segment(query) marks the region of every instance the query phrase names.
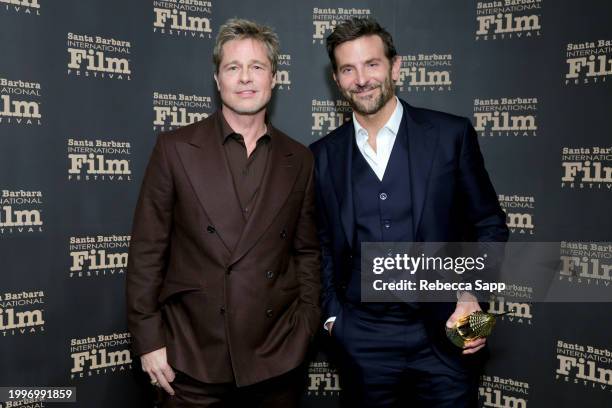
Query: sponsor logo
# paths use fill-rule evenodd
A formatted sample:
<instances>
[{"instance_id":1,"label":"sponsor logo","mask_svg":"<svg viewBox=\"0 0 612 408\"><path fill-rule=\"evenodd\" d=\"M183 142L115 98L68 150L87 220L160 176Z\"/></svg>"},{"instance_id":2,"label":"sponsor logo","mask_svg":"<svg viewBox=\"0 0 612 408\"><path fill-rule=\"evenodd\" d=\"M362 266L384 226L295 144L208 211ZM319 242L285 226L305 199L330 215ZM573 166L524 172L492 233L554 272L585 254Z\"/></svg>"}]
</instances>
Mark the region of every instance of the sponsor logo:
<instances>
[{"instance_id":1,"label":"sponsor logo","mask_svg":"<svg viewBox=\"0 0 612 408\"><path fill-rule=\"evenodd\" d=\"M556 344L556 357L558 365L555 371L555 379L560 382L580 385L590 389L601 391L612 391L612 351L597 346L571 343L562 340L558 340Z\"/></svg>"},{"instance_id":2,"label":"sponsor logo","mask_svg":"<svg viewBox=\"0 0 612 408\"><path fill-rule=\"evenodd\" d=\"M4 78L0 78L0 124L33 125L42 125L42 117L40 109L41 87L40 83L20 80L11 80Z\"/></svg>"},{"instance_id":3,"label":"sponsor logo","mask_svg":"<svg viewBox=\"0 0 612 408\"><path fill-rule=\"evenodd\" d=\"M0 235L19 233L32 233L43 232L43 219L42 215L43 195L41 191L10 190L6 189L0 189Z\"/></svg>"},{"instance_id":4,"label":"sponsor logo","mask_svg":"<svg viewBox=\"0 0 612 408\"><path fill-rule=\"evenodd\" d=\"M167 131L188 125L207 118L213 111L211 96L202 96L193 94L173 93L169 93L153 92L153 108L154 114L153 131Z\"/></svg>"},{"instance_id":5,"label":"sponsor logo","mask_svg":"<svg viewBox=\"0 0 612 408\"><path fill-rule=\"evenodd\" d=\"M68 56L67 71L67 75L71 77L92 77L113 80L131 80L132 71L130 65L131 45L130 41L119 40L112 38L104 38L100 36L94 36L78 34L69 32L67 35L67 50Z\"/></svg>"},{"instance_id":6,"label":"sponsor logo","mask_svg":"<svg viewBox=\"0 0 612 408\"><path fill-rule=\"evenodd\" d=\"M212 39L211 19L212 11L212 2L200 0L153 0L153 32L166 36L198 38L203 39Z\"/></svg>"},{"instance_id":7,"label":"sponsor logo","mask_svg":"<svg viewBox=\"0 0 612 408\"><path fill-rule=\"evenodd\" d=\"M340 386L340 379L337 370L326 361L313 361L309 363L308 374L308 379L307 396L322 396L326 397L331 396L338 396L341 389Z\"/></svg>"},{"instance_id":8,"label":"sponsor logo","mask_svg":"<svg viewBox=\"0 0 612 408\"><path fill-rule=\"evenodd\" d=\"M86 378L97 375L105 375L123 372L130 372L132 367L132 359L130 351L131 337L130 332L120 332L122 333L101 334L83 338L74 338L70 340L70 356L71 362L70 377L72 380Z\"/></svg>"},{"instance_id":9,"label":"sponsor logo","mask_svg":"<svg viewBox=\"0 0 612 408\"><path fill-rule=\"evenodd\" d=\"M39 0L0 0L0 7L4 8L8 11L23 14L35 15L40 16L40 4Z\"/></svg>"},{"instance_id":10,"label":"sponsor logo","mask_svg":"<svg viewBox=\"0 0 612 408\"><path fill-rule=\"evenodd\" d=\"M596 285L610 288L612 279L612 245L608 244L573 242L562 241L560 244L560 254L561 268L559 276L559 280L579 285Z\"/></svg>"},{"instance_id":11,"label":"sponsor logo","mask_svg":"<svg viewBox=\"0 0 612 408\"><path fill-rule=\"evenodd\" d=\"M497 1L476 2L476 24L475 41L485 40L515 39L537 37L541 36L542 24L542 0L503 0Z\"/></svg>"},{"instance_id":12,"label":"sponsor logo","mask_svg":"<svg viewBox=\"0 0 612 408\"><path fill-rule=\"evenodd\" d=\"M451 70L453 63L453 58L452 54L435 54L424 54L404 55L399 57L401 60L401 66L398 80L396 84L400 92L421 92L452 91L452 85Z\"/></svg>"},{"instance_id":13,"label":"sponsor logo","mask_svg":"<svg viewBox=\"0 0 612 408\"><path fill-rule=\"evenodd\" d=\"M498 197L500 205L506 214L506 222L509 229L512 234L523 235L534 235L535 233L534 217L535 205L535 198L531 196L508 195L500 194Z\"/></svg>"},{"instance_id":14,"label":"sponsor logo","mask_svg":"<svg viewBox=\"0 0 612 408\"><path fill-rule=\"evenodd\" d=\"M85 140L67 139L68 176L68 180L75 181L131 181L131 171L130 166L131 146L129 142L94 140Z\"/></svg>"},{"instance_id":15,"label":"sponsor logo","mask_svg":"<svg viewBox=\"0 0 612 408\"><path fill-rule=\"evenodd\" d=\"M0 337L16 335L24 335L42 333L45 331L45 325L44 312L45 294L41 289L34 291L8 292L0 293Z\"/></svg>"},{"instance_id":16,"label":"sponsor logo","mask_svg":"<svg viewBox=\"0 0 612 408\"><path fill-rule=\"evenodd\" d=\"M612 190L612 147L596 147L563 147L561 162L562 169L561 188L578 189L587 189Z\"/></svg>"},{"instance_id":17,"label":"sponsor logo","mask_svg":"<svg viewBox=\"0 0 612 408\"><path fill-rule=\"evenodd\" d=\"M482 407L507 408L527 408L528 397L530 387L528 382L520 381L510 378L504 378L492 375L482 375L479 388L479 400Z\"/></svg>"},{"instance_id":18,"label":"sponsor logo","mask_svg":"<svg viewBox=\"0 0 612 408\"><path fill-rule=\"evenodd\" d=\"M612 40L599 40L597 41L578 43L569 43L566 47L566 58L567 70L565 74L565 85L585 85L606 82L608 76L612 75Z\"/></svg>"},{"instance_id":19,"label":"sponsor logo","mask_svg":"<svg viewBox=\"0 0 612 408\"><path fill-rule=\"evenodd\" d=\"M99 235L95 236L69 237L69 252L70 258L69 277L93 277L122 275L126 272L128 257L128 253L130 241L130 236L114 235Z\"/></svg>"},{"instance_id":20,"label":"sponsor logo","mask_svg":"<svg viewBox=\"0 0 612 408\"><path fill-rule=\"evenodd\" d=\"M496 98L494 99L474 99L474 115L475 129L482 137L509 136L536 136L538 129L536 117L538 105L538 98Z\"/></svg>"},{"instance_id":21,"label":"sponsor logo","mask_svg":"<svg viewBox=\"0 0 612 408\"><path fill-rule=\"evenodd\" d=\"M371 9L359 8L321 8L315 7L313 10L313 16L312 20L313 24L313 37L312 44L325 44L325 39L333 30L339 22L355 17L372 17Z\"/></svg>"},{"instance_id":22,"label":"sponsor logo","mask_svg":"<svg viewBox=\"0 0 612 408\"><path fill-rule=\"evenodd\" d=\"M323 136L334 130L346 122L352 119L352 110L348 102L341 100L332 101L330 100L319 100L313 99L311 103L312 119L311 134L319 136Z\"/></svg>"}]
</instances>

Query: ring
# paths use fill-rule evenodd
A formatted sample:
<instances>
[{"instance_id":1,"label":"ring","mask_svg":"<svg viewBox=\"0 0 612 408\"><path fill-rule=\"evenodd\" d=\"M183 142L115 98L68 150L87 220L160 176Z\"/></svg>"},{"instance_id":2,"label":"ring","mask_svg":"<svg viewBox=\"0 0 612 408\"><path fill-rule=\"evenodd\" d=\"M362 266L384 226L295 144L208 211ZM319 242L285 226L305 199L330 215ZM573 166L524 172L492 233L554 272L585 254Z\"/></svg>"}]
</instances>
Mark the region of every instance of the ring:
<instances>
[{"instance_id":1,"label":"ring","mask_svg":"<svg viewBox=\"0 0 612 408\"><path fill-rule=\"evenodd\" d=\"M159 386L159 382L156 380L152 380L150 381L151 385L156 386L156 387Z\"/></svg>"}]
</instances>

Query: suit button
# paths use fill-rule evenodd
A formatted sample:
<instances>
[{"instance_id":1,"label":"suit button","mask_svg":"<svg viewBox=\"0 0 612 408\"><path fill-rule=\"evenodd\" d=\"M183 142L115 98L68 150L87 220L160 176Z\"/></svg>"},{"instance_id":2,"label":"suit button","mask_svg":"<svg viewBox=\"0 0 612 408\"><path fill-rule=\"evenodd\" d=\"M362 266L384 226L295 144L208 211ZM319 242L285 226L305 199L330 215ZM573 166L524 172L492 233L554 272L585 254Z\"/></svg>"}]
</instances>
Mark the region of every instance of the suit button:
<instances>
[{"instance_id":1,"label":"suit button","mask_svg":"<svg viewBox=\"0 0 612 408\"><path fill-rule=\"evenodd\" d=\"M271 318L273 314L273 310L271 309L267 309L266 312L266 316L269 318Z\"/></svg>"},{"instance_id":2,"label":"suit button","mask_svg":"<svg viewBox=\"0 0 612 408\"><path fill-rule=\"evenodd\" d=\"M339 288L343 291L346 291L347 290L347 286L345 285L343 285Z\"/></svg>"},{"instance_id":3,"label":"suit button","mask_svg":"<svg viewBox=\"0 0 612 408\"><path fill-rule=\"evenodd\" d=\"M206 229L208 233L211 233L212 234L216 232L216 230L212 225L208 225Z\"/></svg>"},{"instance_id":4,"label":"suit button","mask_svg":"<svg viewBox=\"0 0 612 408\"><path fill-rule=\"evenodd\" d=\"M266 276L268 279L272 279L274 276L274 272L270 270L266 271Z\"/></svg>"},{"instance_id":5,"label":"suit button","mask_svg":"<svg viewBox=\"0 0 612 408\"><path fill-rule=\"evenodd\" d=\"M384 193L380 193L379 196L380 200L385 200L389 197L388 196L387 194L383 192Z\"/></svg>"},{"instance_id":6,"label":"suit button","mask_svg":"<svg viewBox=\"0 0 612 408\"><path fill-rule=\"evenodd\" d=\"M226 310L225 307L221 306L220 309L220 314L225 314Z\"/></svg>"},{"instance_id":7,"label":"suit button","mask_svg":"<svg viewBox=\"0 0 612 408\"><path fill-rule=\"evenodd\" d=\"M286 239L287 235L287 233L286 229L283 229L280 234L280 236L282 239Z\"/></svg>"},{"instance_id":8,"label":"suit button","mask_svg":"<svg viewBox=\"0 0 612 408\"><path fill-rule=\"evenodd\" d=\"M231 274L232 270L231 266L230 268L229 266L226 270L226 274L229 275Z\"/></svg>"}]
</instances>

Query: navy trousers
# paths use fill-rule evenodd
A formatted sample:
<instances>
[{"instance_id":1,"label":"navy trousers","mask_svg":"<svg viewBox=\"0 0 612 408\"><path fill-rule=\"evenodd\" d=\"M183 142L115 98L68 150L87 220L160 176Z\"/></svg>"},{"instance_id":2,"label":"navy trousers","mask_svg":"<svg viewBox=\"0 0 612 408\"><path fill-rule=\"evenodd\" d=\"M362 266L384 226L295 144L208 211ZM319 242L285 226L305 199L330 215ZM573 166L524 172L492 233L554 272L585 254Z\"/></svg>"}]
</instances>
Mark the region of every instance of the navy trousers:
<instances>
[{"instance_id":1,"label":"navy trousers","mask_svg":"<svg viewBox=\"0 0 612 408\"><path fill-rule=\"evenodd\" d=\"M338 360L342 383L341 404L348 407L390 407L401 406L407 408L417 407L430 408L468 408L477 407L479 374L472 371L460 372L446 365L433 350L418 312L408 314L398 304L395 310L392 305L384 313L369 311L366 305L357 305L345 304L334 325L332 335L338 343L341 355Z\"/></svg>"}]
</instances>

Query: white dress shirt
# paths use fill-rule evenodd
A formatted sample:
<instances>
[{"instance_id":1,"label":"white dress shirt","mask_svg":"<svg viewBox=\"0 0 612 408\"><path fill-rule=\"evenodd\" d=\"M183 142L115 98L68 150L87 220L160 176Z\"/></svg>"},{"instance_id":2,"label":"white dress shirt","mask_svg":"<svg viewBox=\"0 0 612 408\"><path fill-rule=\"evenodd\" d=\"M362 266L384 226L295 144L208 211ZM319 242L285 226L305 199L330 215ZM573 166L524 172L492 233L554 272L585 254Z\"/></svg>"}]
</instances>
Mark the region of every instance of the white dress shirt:
<instances>
[{"instance_id":1,"label":"white dress shirt","mask_svg":"<svg viewBox=\"0 0 612 408\"><path fill-rule=\"evenodd\" d=\"M355 133L355 140L358 148L361 153L380 181L382 181L386 170L401 122L403 111L403 106L396 96L396 107L386 124L379 130L376 136L376 152L368 142L368 131L360 125L354 113L353 114L353 122ZM324 326L328 331L328 323L335 322L336 316L332 316L325 321Z\"/></svg>"},{"instance_id":2,"label":"white dress shirt","mask_svg":"<svg viewBox=\"0 0 612 408\"><path fill-rule=\"evenodd\" d=\"M359 150L379 179L382 181L394 144L400 126L403 113L403 108L401 103L396 97L396 107L386 124L379 130L376 136L376 152L368 142L368 131L360 125L354 113L353 114L353 122L355 133L355 140Z\"/></svg>"}]
</instances>

